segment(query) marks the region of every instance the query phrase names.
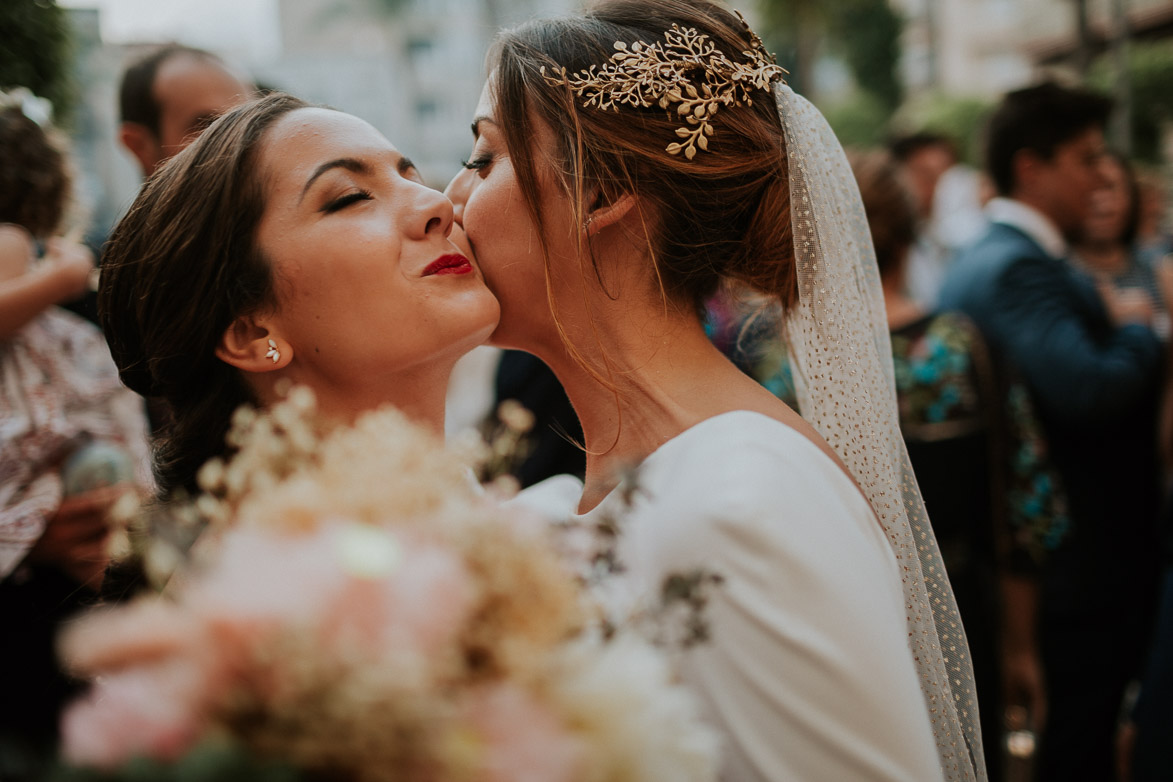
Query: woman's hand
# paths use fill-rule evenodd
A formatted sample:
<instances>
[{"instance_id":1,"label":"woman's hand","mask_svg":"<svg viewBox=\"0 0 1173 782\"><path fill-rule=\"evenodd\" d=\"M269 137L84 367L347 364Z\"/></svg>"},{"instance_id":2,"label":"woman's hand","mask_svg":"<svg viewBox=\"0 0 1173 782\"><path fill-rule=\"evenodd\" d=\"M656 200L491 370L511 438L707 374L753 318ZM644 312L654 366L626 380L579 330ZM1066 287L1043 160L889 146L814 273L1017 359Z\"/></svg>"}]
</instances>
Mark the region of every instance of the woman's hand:
<instances>
[{"instance_id":1,"label":"woman's hand","mask_svg":"<svg viewBox=\"0 0 1173 782\"><path fill-rule=\"evenodd\" d=\"M0 250L10 254L0 257L0 340L10 337L51 306L76 299L86 291L90 274L94 271L92 253L83 245L61 239L54 239L49 241L44 259L31 270L8 279L2 279L5 266L16 268L20 253L20 242L10 241L19 237L15 229L0 235ZM24 260L20 262L22 268L27 265L31 246L26 244Z\"/></svg>"},{"instance_id":2,"label":"woman's hand","mask_svg":"<svg viewBox=\"0 0 1173 782\"><path fill-rule=\"evenodd\" d=\"M107 547L110 530L107 517L115 502L126 492L132 489L126 485L98 489L78 495L65 498L43 533L28 555L28 562L55 567L82 585L97 590L110 559Z\"/></svg>"},{"instance_id":3,"label":"woman's hand","mask_svg":"<svg viewBox=\"0 0 1173 782\"><path fill-rule=\"evenodd\" d=\"M1004 653L1002 662L1006 704L1023 708L1035 735L1041 734L1046 721L1046 694L1043 670L1038 654L1032 649L1008 650Z\"/></svg>"},{"instance_id":4,"label":"woman's hand","mask_svg":"<svg viewBox=\"0 0 1173 782\"><path fill-rule=\"evenodd\" d=\"M1118 327L1133 324L1151 326L1155 310L1152 298L1144 289L1136 288L1117 289L1110 284L1101 282L1097 286L1111 320Z\"/></svg>"}]
</instances>

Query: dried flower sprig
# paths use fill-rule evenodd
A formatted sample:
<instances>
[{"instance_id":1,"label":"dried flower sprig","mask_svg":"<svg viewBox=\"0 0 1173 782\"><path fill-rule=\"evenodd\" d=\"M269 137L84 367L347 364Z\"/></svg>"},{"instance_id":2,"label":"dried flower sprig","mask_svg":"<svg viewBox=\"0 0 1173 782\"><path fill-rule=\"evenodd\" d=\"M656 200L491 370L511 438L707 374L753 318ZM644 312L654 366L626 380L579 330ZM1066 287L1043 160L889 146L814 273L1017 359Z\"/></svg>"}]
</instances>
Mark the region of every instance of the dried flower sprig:
<instances>
[{"instance_id":1,"label":"dried flower sprig","mask_svg":"<svg viewBox=\"0 0 1173 782\"><path fill-rule=\"evenodd\" d=\"M617 504L609 507L589 521L577 516L561 520L559 541L566 561L578 563L579 578L596 594L600 614L596 620L604 637L608 638L621 629L634 631L657 647L669 651L681 651L708 641L711 633L706 610L713 591L722 587L725 579L718 573L701 567L665 574L658 593L632 603L628 597L617 595L614 585L628 571L620 552L621 536L625 518L647 494L641 483L639 466L625 466L618 469Z\"/></svg>"},{"instance_id":2,"label":"dried flower sprig","mask_svg":"<svg viewBox=\"0 0 1173 782\"><path fill-rule=\"evenodd\" d=\"M752 91L768 91L773 82L782 80L786 71L776 64L759 37L739 14L751 47L741 52L749 63L735 62L718 50L706 34L674 24L664 35L664 41L650 44L638 40L630 45L622 41L615 42L616 53L602 67L594 66L570 76L564 67L557 69L557 75L547 74L545 66L540 70L547 82L557 85L565 84L581 98L585 98L583 106L615 111L619 105L670 110L672 105L687 124L674 131L681 141L669 143L665 149L671 155L683 154L689 161L695 157L697 149L709 150L708 140L714 133L712 121L721 106L753 104Z\"/></svg>"}]
</instances>

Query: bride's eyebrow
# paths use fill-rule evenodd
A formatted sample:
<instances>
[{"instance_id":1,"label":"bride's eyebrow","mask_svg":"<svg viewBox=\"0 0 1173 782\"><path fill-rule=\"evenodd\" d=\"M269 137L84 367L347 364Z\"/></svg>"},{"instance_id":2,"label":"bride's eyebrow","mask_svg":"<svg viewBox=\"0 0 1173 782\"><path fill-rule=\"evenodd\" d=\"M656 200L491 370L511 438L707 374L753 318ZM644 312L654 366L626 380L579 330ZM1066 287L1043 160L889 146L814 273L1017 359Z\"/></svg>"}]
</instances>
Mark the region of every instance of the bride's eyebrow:
<instances>
[{"instance_id":1,"label":"bride's eyebrow","mask_svg":"<svg viewBox=\"0 0 1173 782\"><path fill-rule=\"evenodd\" d=\"M475 139L479 139L480 133L480 127L481 123L491 124L495 126L497 124L490 116L477 116L471 124L471 129Z\"/></svg>"},{"instance_id":2,"label":"bride's eyebrow","mask_svg":"<svg viewBox=\"0 0 1173 782\"><path fill-rule=\"evenodd\" d=\"M299 203L304 197L306 193L315 181L326 172L336 168L342 168L360 174L370 174L370 167L362 161L352 158L340 158L329 161L320 165L309 178L304 186L299 199Z\"/></svg>"}]
</instances>

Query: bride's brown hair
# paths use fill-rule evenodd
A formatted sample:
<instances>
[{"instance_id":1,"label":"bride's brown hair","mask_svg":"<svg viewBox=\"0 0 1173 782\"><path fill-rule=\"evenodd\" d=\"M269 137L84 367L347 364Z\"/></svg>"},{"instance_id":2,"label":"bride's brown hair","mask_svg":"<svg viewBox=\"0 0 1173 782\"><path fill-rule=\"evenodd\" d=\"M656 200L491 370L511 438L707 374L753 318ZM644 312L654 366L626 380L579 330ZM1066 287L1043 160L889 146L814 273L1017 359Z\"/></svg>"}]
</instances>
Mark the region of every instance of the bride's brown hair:
<instances>
[{"instance_id":1,"label":"bride's brown hair","mask_svg":"<svg viewBox=\"0 0 1173 782\"><path fill-rule=\"evenodd\" d=\"M113 233L103 253L98 302L102 326L122 381L135 392L164 401L169 414L154 443L155 473L161 496L168 498L178 489L194 492L197 471L207 459L223 453L232 415L239 405L257 402L239 371L217 358L214 351L226 329L239 316L273 304L273 273L255 240L265 206L263 172L258 168L259 148L267 130L281 117L308 104L287 95L276 94L235 108L219 119L149 180Z\"/></svg>"},{"instance_id":2,"label":"bride's brown hair","mask_svg":"<svg viewBox=\"0 0 1173 782\"><path fill-rule=\"evenodd\" d=\"M674 108L618 106L616 110L586 107L569 85L548 81L541 72L573 74L608 62L617 43L659 42L674 24L703 33L728 59L744 63L751 43L741 19L717 4L694 0L611 0L595 4L582 16L532 22L500 34L490 59L491 87L495 110L520 187L545 249L546 244L538 172L532 143L536 122L552 130L562 174L554 178L578 212L578 225L584 225L587 193L596 192L596 203L609 203L627 193L637 195L647 218L644 222L655 273L669 299L701 310L723 279L737 280L790 304L796 285L789 215L789 188L783 132L773 96L764 90L753 93L754 101L723 106L713 121L715 132L708 140L708 151L700 151L691 159L666 152L682 122Z\"/></svg>"}]
</instances>

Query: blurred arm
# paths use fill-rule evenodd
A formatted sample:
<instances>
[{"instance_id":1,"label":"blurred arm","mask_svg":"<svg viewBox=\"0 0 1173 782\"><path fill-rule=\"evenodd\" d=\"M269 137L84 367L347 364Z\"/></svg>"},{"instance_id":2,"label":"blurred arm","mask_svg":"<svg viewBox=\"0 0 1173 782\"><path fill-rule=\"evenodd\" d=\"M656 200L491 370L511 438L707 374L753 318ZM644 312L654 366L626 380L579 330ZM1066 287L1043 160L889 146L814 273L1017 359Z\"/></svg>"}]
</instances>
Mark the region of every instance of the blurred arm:
<instances>
[{"instance_id":1,"label":"blurred arm","mask_svg":"<svg viewBox=\"0 0 1173 782\"><path fill-rule=\"evenodd\" d=\"M1112 417L1143 399L1151 391L1161 358L1160 342L1148 327L1133 324L1117 328L1107 341L1096 340L1080 312L1080 304L1074 297L1065 269L1056 261L1026 258L1010 265L999 280L996 305L997 315L1002 322L1007 354L1051 413L1081 424Z\"/></svg>"},{"instance_id":2,"label":"blurred arm","mask_svg":"<svg viewBox=\"0 0 1173 782\"><path fill-rule=\"evenodd\" d=\"M85 291L89 274L93 268L92 255L85 246L59 241L51 241L44 261L35 268L18 277L0 282L0 339L5 339L13 335L48 307L75 298ZM0 231L0 268L10 268L26 262L31 255L31 243L27 236L15 230Z\"/></svg>"}]
</instances>

